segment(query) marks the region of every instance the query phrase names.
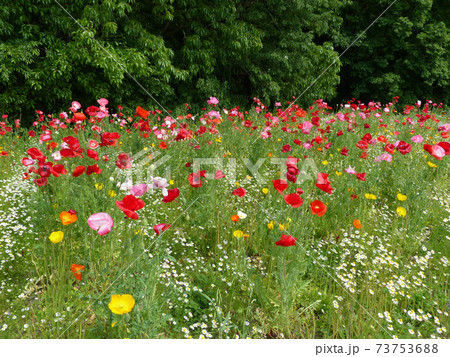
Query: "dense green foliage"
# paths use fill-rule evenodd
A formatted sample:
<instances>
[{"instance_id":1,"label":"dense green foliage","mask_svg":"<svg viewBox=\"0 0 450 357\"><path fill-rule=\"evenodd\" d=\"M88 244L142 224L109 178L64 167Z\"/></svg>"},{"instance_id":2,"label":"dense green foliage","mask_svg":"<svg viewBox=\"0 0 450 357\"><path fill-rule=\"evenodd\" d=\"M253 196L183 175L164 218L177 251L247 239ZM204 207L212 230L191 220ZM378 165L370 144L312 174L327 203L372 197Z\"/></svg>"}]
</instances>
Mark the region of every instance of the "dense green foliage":
<instances>
[{"instance_id":1,"label":"dense green foliage","mask_svg":"<svg viewBox=\"0 0 450 357\"><path fill-rule=\"evenodd\" d=\"M340 96L347 98L353 96L363 100L374 99L387 101L398 95L405 102L412 102L418 99L433 98L438 101L448 102L450 97L450 28L448 2L443 0L412 0L410 1L397 1L389 9L342 57L341 83L339 90ZM343 50L387 7L391 4L393 0L380 0L376 1L353 1L342 9L344 20L342 28L339 49Z\"/></svg>"},{"instance_id":2,"label":"dense green foliage","mask_svg":"<svg viewBox=\"0 0 450 357\"><path fill-rule=\"evenodd\" d=\"M418 98L429 98L449 102L448 82L450 73L448 20L443 0L398 1L338 60L338 55L390 4L390 0L352 2L347 0L243 1L227 0L216 2L201 0L75 0L19 0L12 2L0 0L0 111L14 115L30 116L36 108L50 113L68 107L72 100L91 103L97 98L106 97L114 104L144 104L157 106L155 99L170 109L184 103L197 104L214 95L220 98L222 103L248 104L255 95L269 104L303 94L298 103L305 104L317 98L344 100L354 95L364 99L389 100L396 94L411 102Z\"/></svg>"}]
</instances>

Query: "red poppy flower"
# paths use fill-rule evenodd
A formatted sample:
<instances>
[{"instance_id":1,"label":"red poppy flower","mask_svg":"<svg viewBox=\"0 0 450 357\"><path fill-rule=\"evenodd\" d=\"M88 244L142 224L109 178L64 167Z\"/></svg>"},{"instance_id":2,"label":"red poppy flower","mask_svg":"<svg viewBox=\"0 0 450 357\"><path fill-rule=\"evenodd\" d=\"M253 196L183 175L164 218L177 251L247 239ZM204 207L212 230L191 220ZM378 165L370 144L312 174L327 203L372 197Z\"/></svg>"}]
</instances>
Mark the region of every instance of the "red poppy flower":
<instances>
[{"instance_id":1,"label":"red poppy flower","mask_svg":"<svg viewBox=\"0 0 450 357\"><path fill-rule=\"evenodd\" d=\"M445 151L445 155L450 155L450 143L448 142L438 142L437 145L441 146Z\"/></svg>"},{"instance_id":2,"label":"red poppy flower","mask_svg":"<svg viewBox=\"0 0 450 357\"><path fill-rule=\"evenodd\" d=\"M344 134L342 130L338 132L337 131L337 136L340 136Z\"/></svg>"},{"instance_id":3,"label":"red poppy flower","mask_svg":"<svg viewBox=\"0 0 450 357\"><path fill-rule=\"evenodd\" d=\"M72 272L75 277L78 281L80 281L82 280L82 276L81 271L85 272L85 268L83 265L77 264L72 264L71 269Z\"/></svg>"},{"instance_id":4,"label":"red poppy flower","mask_svg":"<svg viewBox=\"0 0 450 357\"><path fill-rule=\"evenodd\" d=\"M284 153L288 152L292 150L291 146L289 144L285 144L287 145L284 145L281 152Z\"/></svg>"},{"instance_id":5,"label":"red poppy flower","mask_svg":"<svg viewBox=\"0 0 450 357\"><path fill-rule=\"evenodd\" d=\"M351 194L350 196L352 200L355 199L357 199L357 195Z\"/></svg>"},{"instance_id":6,"label":"red poppy flower","mask_svg":"<svg viewBox=\"0 0 450 357\"><path fill-rule=\"evenodd\" d=\"M400 141L397 146L397 150L403 155L404 155L410 152L412 148L411 144L407 143L403 141Z\"/></svg>"},{"instance_id":7,"label":"red poppy flower","mask_svg":"<svg viewBox=\"0 0 450 357\"><path fill-rule=\"evenodd\" d=\"M384 149L387 152L391 154L394 154L395 150L395 146L392 144L387 144Z\"/></svg>"},{"instance_id":8,"label":"red poppy flower","mask_svg":"<svg viewBox=\"0 0 450 357\"><path fill-rule=\"evenodd\" d=\"M91 149L88 149L86 152L89 158L96 160L96 161L99 160L99 157L97 152Z\"/></svg>"},{"instance_id":9,"label":"red poppy flower","mask_svg":"<svg viewBox=\"0 0 450 357\"><path fill-rule=\"evenodd\" d=\"M78 155L74 150L67 148L60 150L60 153L62 157L69 157L69 158L78 156Z\"/></svg>"},{"instance_id":10,"label":"red poppy flower","mask_svg":"<svg viewBox=\"0 0 450 357\"><path fill-rule=\"evenodd\" d=\"M372 140L372 135L369 133L367 133L363 136L362 140L368 143Z\"/></svg>"},{"instance_id":11,"label":"red poppy flower","mask_svg":"<svg viewBox=\"0 0 450 357\"><path fill-rule=\"evenodd\" d=\"M200 178L201 177L207 177L206 174L206 170L202 170L200 171L195 173L191 173L188 178L188 180L191 186L196 188L201 187L202 183L203 183Z\"/></svg>"},{"instance_id":12,"label":"red poppy flower","mask_svg":"<svg viewBox=\"0 0 450 357\"><path fill-rule=\"evenodd\" d=\"M366 173L357 173L357 179L361 180L362 181L366 181L365 177L366 175Z\"/></svg>"},{"instance_id":13,"label":"red poppy flower","mask_svg":"<svg viewBox=\"0 0 450 357\"><path fill-rule=\"evenodd\" d=\"M95 106L88 106L90 107L86 108L85 112L90 116L96 116L97 114L100 110L101 109Z\"/></svg>"},{"instance_id":14,"label":"red poppy flower","mask_svg":"<svg viewBox=\"0 0 450 357\"><path fill-rule=\"evenodd\" d=\"M235 189L232 193L233 195L241 197L245 196L246 192L247 191L243 188L239 188Z\"/></svg>"},{"instance_id":15,"label":"red poppy flower","mask_svg":"<svg viewBox=\"0 0 450 357\"><path fill-rule=\"evenodd\" d=\"M96 164L93 165L89 166L88 165L86 172L87 175L91 175L93 173L97 174L101 174L102 171L100 167Z\"/></svg>"},{"instance_id":16,"label":"red poppy flower","mask_svg":"<svg viewBox=\"0 0 450 357\"><path fill-rule=\"evenodd\" d=\"M136 211L144 207L146 203L142 200L132 195L128 195L124 197L122 201L116 201L116 206L123 211L125 215L126 215L130 218L135 220L139 218L139 217L136 213Z\"/></svg>"},{"instance_id":17,"label":"red poppy flower","mask_svg":"<svg viewBox=\"0 0 450 357\"><path fill-rule=\"evenodd\" d=\"M163 141L161 141L159 145L159 148L162 149L167 149L167 144Z\"/></svg>"},{"instance_id":18,"label":"red poppy flower","mask_svg":"<svg viewBox=\"0 0 450 357\"><path fill-rule=\"evenodd\" d=\"M124 153L122 153L118 155L118 159L116 161L116 166L121 169L130 169L132 166L131 159L128 154Z\"/></svg>"},{"instance_id":19,"label":"red poppy flower","mask_svg":"<svg viewBox=\"0 0 450 357\"><path fill-rule=\"evenodd\" d=\"M50 169L51 173L56 177L58 177L62 174L65 175L67 174L67 170L65 168L63 164L54 164Z\"/></svg>"},{"instance_id":20,"label":"red poppy flower","mask_svg":"<svg viewBox=\"0 0 450 357\"><path fill-rule=\"evenodd\" d=\"M281 237L279 241L278 241L274 243L278 246L288 247L289 246L296 246L296 242L297 238L293 237L290 235L281 235Z\"/></svg>"},{"instance_id":21,"label":"red poppy flower","mask_svg":"<svg viewBox=\"0 0 450 357\"><path fill-rule=\"evenodd\" d=\"M163 232L171 227L172 226L164 223L160 224L158 224L153 227L157 235L159 235Z\"/></svg>"},{"instance_id":22,"label":"red poppy flower","mask_svg":"<svg viewBox=\"0 0 450 357\"><path fill-rule=\"evenodd\" d=\"M329 175L324 173L318 173L317 181L316 186L317 187L323 191L328 193L331 194L332 194L333 188L331 188L330 181L327 179Z\"/></svg>"},{"instance_id":23,"label":"red poppy flower","mask_svg":"<svg viewBox=\"0 0 450 357\"><path fill-rule=\"evenodd\" d=\"M45 177L40 177L42 178L38 178L34 179L35 184L40 187L48 185L47 184L47 178Z\"/></svg>"},{"instance_id":24,"label":"red poppy flower","mask_svg":"<svg viewBox=\"0 0 450 357\"><path fill-rule=\"evenodd\" d=\"M49 177L51 173L51 171L52 163L50 162L42 163L41 161L39 164L38 172L41 177Z\"/></svg>"},{"instance_id":25,"label":"red poppy flower","mask_svg":"<svg viewBox=\"0 0 450 357\"><path fill-rule=\"evenodd\" d=\"M316 201L312 201L310 205L312 212L313 215L317 215L318 217L322 217L326 212L327 211L327 207L323 202L319 200L314 200Z\"/></svg>"},{"instance_id":26,"label":"red poppy flower","mask_svg":"<svg viewBox=\"0 0 450 357\"><path fill-rule=\"evenodd\" d=\"M300 207L303 203L303 201L299 195L295 193L291 193L293 194L288 194L284 196L284 198L285 202L294 208L296 208Z\"/></svg>"},{"instance_id":27,"label":"red poppy flower","mask_svg":"<svg viewBox=\"0 0 450 357\"><path fill-rule=\"evenodd\" d=\"M77 177L83 174L86 168L84 167L86 166L77 166L74 170L72 174L73 177Z\"/></svg>"},{"instance_id":28,"label":"red poppy flower","mask_svg":"<svg viewBox=\"0 0 450 357\"><path fill-rule=\"evenodd\" d=\"M288 184L285 180L279 179L275 180L273 180L273 184L275 189L281 194L288 186Z\"/></svg>"},{"instance_id":29,"label":"red poppy flower","mask_svg":"<svg viewBox=\"0 0 450 357\"><path fill-rule=\"evenodd\" d=\"M101 134L101 142L100 146L113 146L117 145L118 140L120 137L120 135L116 132L111 133L107 132L105 132Z\"/></svg>"},{"instance_id":30,"label":"red poppy flower","mask_svg":"<svg viewBox=\"0 0 450 357\"><path fill-rule=\"evenodd\" d=\"M368 143L366 141L362 140L360 140L356 145L358 148L364 150L364 151L368 149Z\"/></svg>"},{"instance_id":31,"label":"red poppy flower","mask_svg":"<svg viewBox=\"0 0 450 357\"><path fill-rule=\"evenodd\" d=\"M180 192L178 188L173 188L175 189L170 189L167 191L168 193L162 200L162 202L169 203L167 202L171 202L174 200L178 197Z\"/></svg>"},{"instance_id":32,"label":"red poppy flower","mask_svg":"<svg viewBox=\"0 0 450 357\"><path fill-rule=\"evenodd\" d=\"M27 154L31 156L32 159L39 160L37 161L43 162L46 160L46 156L44 156L42 152L39 149L35 148L31 148L27 150Z\"/></svg>"},{"instance_id":33,"label":"red poppy flower","mask_svg":"<svg viewBox=\"0 0 450 357\"><path fill-rule=\"evenodd\" d=\"M348 148L347 148L344 146L341 151L341 155L348 156L348 150L349 152Z\"/></svg>"},{"instance_id":34,"label":"red poppy flower","mask_svg":"<svg viewBox=\"0 0 450 357\"><path fill-rule=\"evenodd\" d=\"M78 150L76 149L80 148L79 140L77 138L70 136L63 138L62 140L69 145L69 148L73 150Z\"/></svg>"},{"instance_id":35,"label":"red poppy flower","mask_svg":"<svg viewBox=\"0 0 450 357\"><path fill-rule=\"evenodd\" d=\"M367 159L368 155L368 153L366 152L362 152L360 156L361 158L366 159Z\"/></svg>"}]
</instances>

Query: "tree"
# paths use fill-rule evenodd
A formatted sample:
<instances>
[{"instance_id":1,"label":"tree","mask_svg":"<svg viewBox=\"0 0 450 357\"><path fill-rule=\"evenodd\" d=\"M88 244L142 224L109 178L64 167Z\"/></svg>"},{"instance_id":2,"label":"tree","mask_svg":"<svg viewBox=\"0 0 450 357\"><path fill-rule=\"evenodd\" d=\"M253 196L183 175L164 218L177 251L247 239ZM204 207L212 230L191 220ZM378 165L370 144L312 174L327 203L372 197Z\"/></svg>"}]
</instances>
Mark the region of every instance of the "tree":
<instances>
[{"instance_id":1,"label":"tree","mask_svg":"<svg viewBox=\"0 0 450 357\"><path fill-rule=\"evenodd\" d=\"M365 101L373 100L388 101L399 95L402 102L411 103L419 99L431 99L448 103L450 99L450 46L449 17L444 15L448 9L448 4L442 0L411 0L409 1L397 1L341 58L343 65L341 73L341 83L338 90L342 99L354 97ZM368 1L349 2L340 12L343 19L342 31L335 41L342 52L369 24L391 4L392 0Z\"/></svg>"},{"instance_id":2,"label":"tree","mask_svg":"<svg viewBox=\"0 0 450 357\"><path fill-rule=\"evenodd\" d=\"M338 82L339 62L331 40L339 32L340 18L336 13L342 2L338 0L254 1L225 0L218 2L199 0L81 0L56 2L51 0L19 0L12 2L0 1L0 110L15 115L32 114L34 109L54 112L69 107L72 100L81 101L83 105L92 104L97 98L106 97L114 104L145 104L158 107L150 95L167 107L181 104L185 102L202 103L211 95L220 97L222 103L248 103L255 95L268 103L300 94L316 79L329 64L336 62L301 98L304 104L316 98L333 96Z\"/></svg>"}]
</instances>

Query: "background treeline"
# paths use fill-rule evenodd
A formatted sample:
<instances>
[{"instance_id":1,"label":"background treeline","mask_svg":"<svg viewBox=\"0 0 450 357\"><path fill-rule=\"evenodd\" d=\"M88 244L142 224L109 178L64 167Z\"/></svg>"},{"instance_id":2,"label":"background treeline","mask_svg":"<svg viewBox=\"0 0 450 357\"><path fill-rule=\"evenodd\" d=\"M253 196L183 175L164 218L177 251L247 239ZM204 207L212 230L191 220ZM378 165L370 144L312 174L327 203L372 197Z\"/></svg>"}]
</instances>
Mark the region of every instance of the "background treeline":
<instances>
[{"instance_id":1,"label":"background treeline","mask_svg":"<svg viewBox=\"0 0 450 357\"><path fill-rule=\"evenodd\" d=\"M157 105L143 89L128 76L127 72L164 106L174 109L186 103L201 106L209 96L217 96L224 105L247 105L256 96L268 104L298 96L320 77L302 96L298 103L305 105L318 98L339 103L353 97L366 101L371 100L389 101L397 95L404 103L426 98L449 103L450 59L449 0L399 0L338 60L339 54L391 4L393 0L243 0L58 0L0 0L0 112L28 117L38 108L50 113L69 107L72 100L79 100L85 107L101 97L109 98L111 105L123 104L130 106L137 104L156 109Z\"/></svg>"}]
</instances>

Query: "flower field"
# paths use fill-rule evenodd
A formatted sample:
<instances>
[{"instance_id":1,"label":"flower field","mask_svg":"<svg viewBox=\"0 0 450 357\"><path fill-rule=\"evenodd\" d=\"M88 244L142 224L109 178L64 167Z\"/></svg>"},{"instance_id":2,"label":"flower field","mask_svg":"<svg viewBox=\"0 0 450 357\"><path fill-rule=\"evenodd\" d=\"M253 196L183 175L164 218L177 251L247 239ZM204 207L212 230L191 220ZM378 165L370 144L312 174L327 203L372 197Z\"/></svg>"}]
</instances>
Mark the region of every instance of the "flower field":
<instances>
[{"instance_id":1,"label":"flower field","mask_svg":"<svg viewBox=\"0 0 450 357\"><path fill-rule=\"evenodd\" d=\"M109 108L106 98L84 109L77 101L65 112L51 115L36 110L36 122L26 128L17 119L3 115L0 129L0 338L444 338L448 337L450 208L449 157L450 118L441 105L430 101L408 105L351 102L334 110L320 99L307 109L286 101L268 109L257 97L251 109L222 108L218 99L211 96L201 113L191 113L188 104L185 111L176 114L157 110Z\"/></svg>"}]
</instances>

